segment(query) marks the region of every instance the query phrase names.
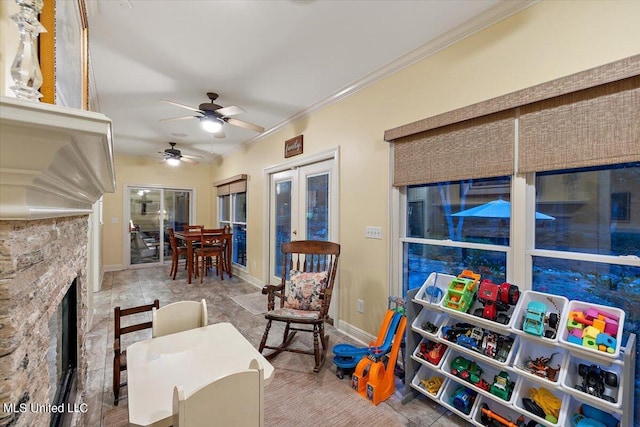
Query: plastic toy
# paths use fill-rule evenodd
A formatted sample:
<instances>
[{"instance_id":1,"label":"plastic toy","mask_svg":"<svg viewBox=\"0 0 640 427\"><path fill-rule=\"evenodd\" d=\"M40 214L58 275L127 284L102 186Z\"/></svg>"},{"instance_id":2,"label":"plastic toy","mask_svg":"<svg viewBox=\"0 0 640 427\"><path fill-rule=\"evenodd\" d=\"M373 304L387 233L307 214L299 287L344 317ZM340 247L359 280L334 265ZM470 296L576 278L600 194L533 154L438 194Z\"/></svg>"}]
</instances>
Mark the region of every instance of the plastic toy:
<instances>
[{"instance_id":1,"label":"plastic toy","mask_svg":"<svg viewBox=\"0 0 640 427\"><path fill-rule=\"evenodd\" d=\"M580 408L579 413L574 415L572 419L572 425L579 427L617 427L620 425L620 421L610 414L602 410L586 404L583 404Z\"/></svg>"},{"instance_id":2,"label":"plastic toy","mask_svg":"<svg viewBox=\"0 0 640 427\"><path fill-rule=\"evenodd\" d=\"M483 371L476 363L458 355L450 364L451 373L478 387L487 391L489 391L489 384L481 378Z\"/></svg>"},{"instance_id":3,"label":"plastic toy","mask_svg":"<svg viewBox=\"0 0 640 427\"><path fill-rule=\"evenodd\" d=\"M500 285L495 284L489 279L484 279L481 283L477 293L477 300L484 305L484 308L479 308L474 311L474 316L482 317L503 324L509 323L510 317L501 312L507 311L511 305L517 304L520 296L520 289L516 286L505 282Z\"/></svg>"},{"instance_id":4,"label":"plastic toy","mask_svg":"<svg viewBox=\"0 0 640 427\"><path fill-rule=\"evenodd\" d=\"M456 344L475 351L502 362L506 362L514 341L512 337L499 334L480 328L468 323L456 323L455 325L443 327L442 332L443 338Z\"/></svg>"},{"instance_id":5,"label":"plastic toy","mask_svg":"<svg viewBox=\"0 0 640 427\"><path fill-rule=\"evenodd\" d=\"M518 417L515 423L500 415L490 410L489 406L484 402L481 407L481 416L480 420L483 425L489 427L499 427L503 426L508 427L536 427L538 424L534 421L530 421L527 423L522 415Z\"/></svg>"},{"instance_id":6,"label":"plastic toy","mask_svg":"<svg viewBox=\"0 0 640 427\"><path fill-rule=\"evenodd\" d=\"M421 358L428 361L434 365L438 365L447 349L446 345L442 343L437 343L426 340L426 341L421 342L419 349L416 355Z\"/></svg>"},{"instance_id":7,"label":"plastic toy","mask_svg":"<svg viewBox=\"0 0 640 427\"><path fill-rule=\"evenodd\" d=\"M551 368L550 364L554 356L558 353L554 353L547 357L539 357L535 359L528 358L525 366L519 366L517 367L523 370L531 372L530 373L549 380L553 382L557 381L558 373L560 369L560 365L558 364L557 368Z\"/></svg>"},{"instance_id":8,"label":"plastic toy","mask_svg":"<svg viewBox=\"0 0 640 427\"><path fill-rule=\"evenodd\" d=\"M525 409L546 420L554 424L557 424L560 410L561 408L561 401L554 395L545 388L540 387L539 389L531 388L530 391L531 399L525 398L522 399Z\"/></svg>"},{"instance_id":9,"label":"plastic toy","mask_svg":"<svg viewBox=\"0 0 640 427\"><path fill-rule=\"evenodd\" d=\"M614 398L605 394L605 385L612 387L618 387L618 378L616 374L612 372L602 370L598 365L593 365L579 364L578 368L578 372L582 379L582 384L574 386L576 389L607 401L615 403L616 401Z\"/></svg>"},{"instance_id":10,"label":"plastic toy","mask_svg":"<svg viewBox=\"0 0 640 427\"><path fill-rule=\"evenodd\" d=\"M466 313L471 306L476 295L479 280L481 276L469 270L464 270L458 277L450 282L444 301L444 306L458 311Z\"/></svg>"},{"instance_id":11,"label":"plastic toy","mask_svg":"<svg viewBox=\"0 0 640 427\"><path fill-rule=\"evenodd\" d=\"M452 406L461 412L469 415L477 394L478 393L474 392L466 387L461 386L453 393L450 399Z\"/></svg>"},{"instance_id":12,"label":"plastic toy","mask_svg":"<svg viewBox=\"0 0 640 427\"><path fill-rule=\"evenodd\" d=\"M569 334L567 340L571 343L599 351L606 352L611 354L615 353L618 344L616 335L618 330L618 325L619 317L612 314L603 312L593 308L589 308L583 311L578 310L570 312L567 321L567 327Z\"/></svg>"},{"instance_id":13,"label":"plastic toy","mask_svg":"<svg viewBox=\"0 0 640 427\"><path fill-rule=\"evenodd\" d=\"M522 330L526 333L538 336L544 336L551 339L555 338L558 324L558 313L550 313L547 317L547 307L544 303L536 301L530 301L527 306L524 320ZM551 330L545 332L545 324L547 324Z\"/></svg>"},{"instance_id":14,"label":"plastic toy","mask_svg":"<svg viewBox=\"0 0 640 427\"><path fill-rule=\"evenodd\" d=\"M501 371L500 373L494 376L494 381L489 390L491 394L499 397L506 401L510 399L513 389L515 382L510 382L508 373L505 371Z\"/></svg>"},{"instance_id":15,"label":"plastic toy","mask_svg":"<svg viewBox=\"0 0 640 427\"><path fill-rule=\"evenodd\" d=\"M422 380L421 383L422 385L430 394L435 395L437 394L439 390L443 383L443 379L439 377L433 377L431 378L426 380Z\"/></svg>"},{"instance_id":16,"label":"plastic toy","mask_svg":"<svg viewBox=\"0 0 640 427\"><path fill-rule=\"evenodd\" d=\"M432 323L433 322L426 321L421 324L421 328L426 331L433 334L438 331L438 326Z\"/></svg>"},{"instance_id":17,"label":"plastic toy","mask_svg":"<svg viewBox=\"0 0 640 427\"><path fill-rule=\"evenodd\" d=\"M443 295L443 290L434 285L426 287L425 291L425 295L429 297L429 302L433 304L437 304L439 302Z\"/></svg>"},{"instance_id":18,"label":"plastic toy","mask_svg":"<svg viewBox=\"0 0 640 427\"><path fill-rule=\"evenodd\" d=\"M350 344L338 344L333 347L334 357L334 363L337 367L336 374L338 378L343 379L345 374L352 375L353 371L362 358L372 353L381 356L389 352L391 348L391 342L403 314L401 313L400 306L404 301L390 297L389 302L389 308L383 320L375 343L370 343L368 347L356 347ZM393 302L395 307L391 308Z\"/></svg>"}]
</instances>

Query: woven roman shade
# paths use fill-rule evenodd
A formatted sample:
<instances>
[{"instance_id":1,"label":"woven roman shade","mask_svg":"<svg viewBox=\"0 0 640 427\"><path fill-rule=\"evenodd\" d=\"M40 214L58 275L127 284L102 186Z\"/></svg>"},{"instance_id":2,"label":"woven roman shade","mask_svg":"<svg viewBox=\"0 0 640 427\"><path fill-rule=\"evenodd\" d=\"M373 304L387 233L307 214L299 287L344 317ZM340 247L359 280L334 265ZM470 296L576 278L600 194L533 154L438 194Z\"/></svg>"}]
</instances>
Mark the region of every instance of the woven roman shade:
<instances>
[{"instance_id":1,"label":"woven roman shade","mask_svg":"<svg viewBox=\"0 0 640 427\"><path fill-rule=\"evenodd\" d=\"M519 130L518 172L522 173L595 166L640 161L640 76L635 76L526 105L520 107Z\"/></svg>"},{"instance_id":2,"label":"woven roman shade","mask_svg":"<svg viewBox=\"0 0 640 427\"><path fill-rule=\"evenodd\" d=\"M221 196L238 193L246 192L247 186L247 174L241 174L219 181L218 181L213 184L217 189L217 196Z\"/></svg>"},{"instance_id":3,"label":"woven roman shade","mask_svg":"<svg viewBox=\"0 0 640 427\"><path fill-rule=\"evenodd\" d=\"M447 181L455 181L473 178L483 178L510 175L514 173L515 110L512 109L456 123L393 140L394 170L393 186L425 184Z\"/></svg>"}]
</instances>

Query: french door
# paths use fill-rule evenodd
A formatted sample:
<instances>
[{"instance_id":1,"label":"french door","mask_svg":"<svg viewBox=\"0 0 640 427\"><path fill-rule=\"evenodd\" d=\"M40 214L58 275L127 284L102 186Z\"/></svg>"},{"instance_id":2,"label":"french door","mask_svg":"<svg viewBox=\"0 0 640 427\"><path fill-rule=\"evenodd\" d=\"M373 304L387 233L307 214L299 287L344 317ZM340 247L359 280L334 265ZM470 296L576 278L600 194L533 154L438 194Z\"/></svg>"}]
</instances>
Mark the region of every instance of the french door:
<instances>
[{"instance_id":1,"label":"french door","mask_svg":"<svg viewBox=\"0 0 640 427\"><path fill-rule=\"evenodd\" d=\"M336 223L337 219L337 197L336 193L337 183L333 182L334 178L334 159L330 159L311 164L301 166L271 174L270 193L270 269L271 283L279 283L282 271L282 253L280 248L283 243L295 240L313 240L336 241L337 237Z\"/></svg>"},{"instance_id":2,"label":"french door","mask_svg":"<svg viewBox=\"0 0 640 427\"><path fill-rule=\"evenodd\" d=\"M129 199L125 204L127 211L124 217L128 219L127 229L128 241L126 255L131 266L142 264L160 264L171 257L171 250L167 231L170 227L176 230L182 230L185 225L190 223L192 208L192 190L137 186L126 186L125 193Z\"/></svg>"}]
</instances>

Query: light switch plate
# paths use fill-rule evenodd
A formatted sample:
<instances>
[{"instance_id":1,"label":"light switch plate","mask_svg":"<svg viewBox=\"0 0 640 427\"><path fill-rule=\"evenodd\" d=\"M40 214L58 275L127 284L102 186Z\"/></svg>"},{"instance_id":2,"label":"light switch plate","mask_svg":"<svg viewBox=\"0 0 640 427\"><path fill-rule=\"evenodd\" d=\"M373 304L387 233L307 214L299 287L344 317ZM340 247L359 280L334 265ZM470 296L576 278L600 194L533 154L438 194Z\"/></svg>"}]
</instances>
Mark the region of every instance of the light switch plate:
<instances>
[{"instance_id":1,"label":"light switch plate","mask_svg":"<svg viewBox=\"0 0 640 427\"><path fill-rule=\"evenodd\" d=\"M382 239L382 228L377 226L366 226L365 229L365 237L371 239Z\"/></svg>"}]
</instances>

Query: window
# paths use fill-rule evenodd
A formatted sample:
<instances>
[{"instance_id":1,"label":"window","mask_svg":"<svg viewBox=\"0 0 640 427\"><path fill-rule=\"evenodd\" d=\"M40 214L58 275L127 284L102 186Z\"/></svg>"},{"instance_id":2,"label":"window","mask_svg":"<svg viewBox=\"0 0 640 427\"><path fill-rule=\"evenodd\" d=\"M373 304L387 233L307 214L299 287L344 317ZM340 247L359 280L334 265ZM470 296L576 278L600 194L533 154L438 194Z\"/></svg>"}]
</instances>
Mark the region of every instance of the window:
<instances>
[{"instance_id":1,"label":"window","mask_svg":"<svg viewBox=\"0 0 640 427\"><path fill-rule=\"evenodd\" d=\"M431 272L440 272L450 274L467 269L482 271L483 277L500 283L506 281L506 267L510 233L510 177L500 177L490 179L458 181L406 187L405 220L404 235L401 239L403 256L403 296L410 289L420 287Z\"/></svg>"},{"instance_id":2,"label":"window","mask_svg":"<svg viewBox=\"0 0 640 427\"><path fill-rule=\"evenodd\" d=\"M247 204L246 191L246 175L239 175L213 184L217 187L218 201L218 219L220 227L228 226L233 234L232 245L232 262L246 267Z\"/></svg>"}]
</instances>

